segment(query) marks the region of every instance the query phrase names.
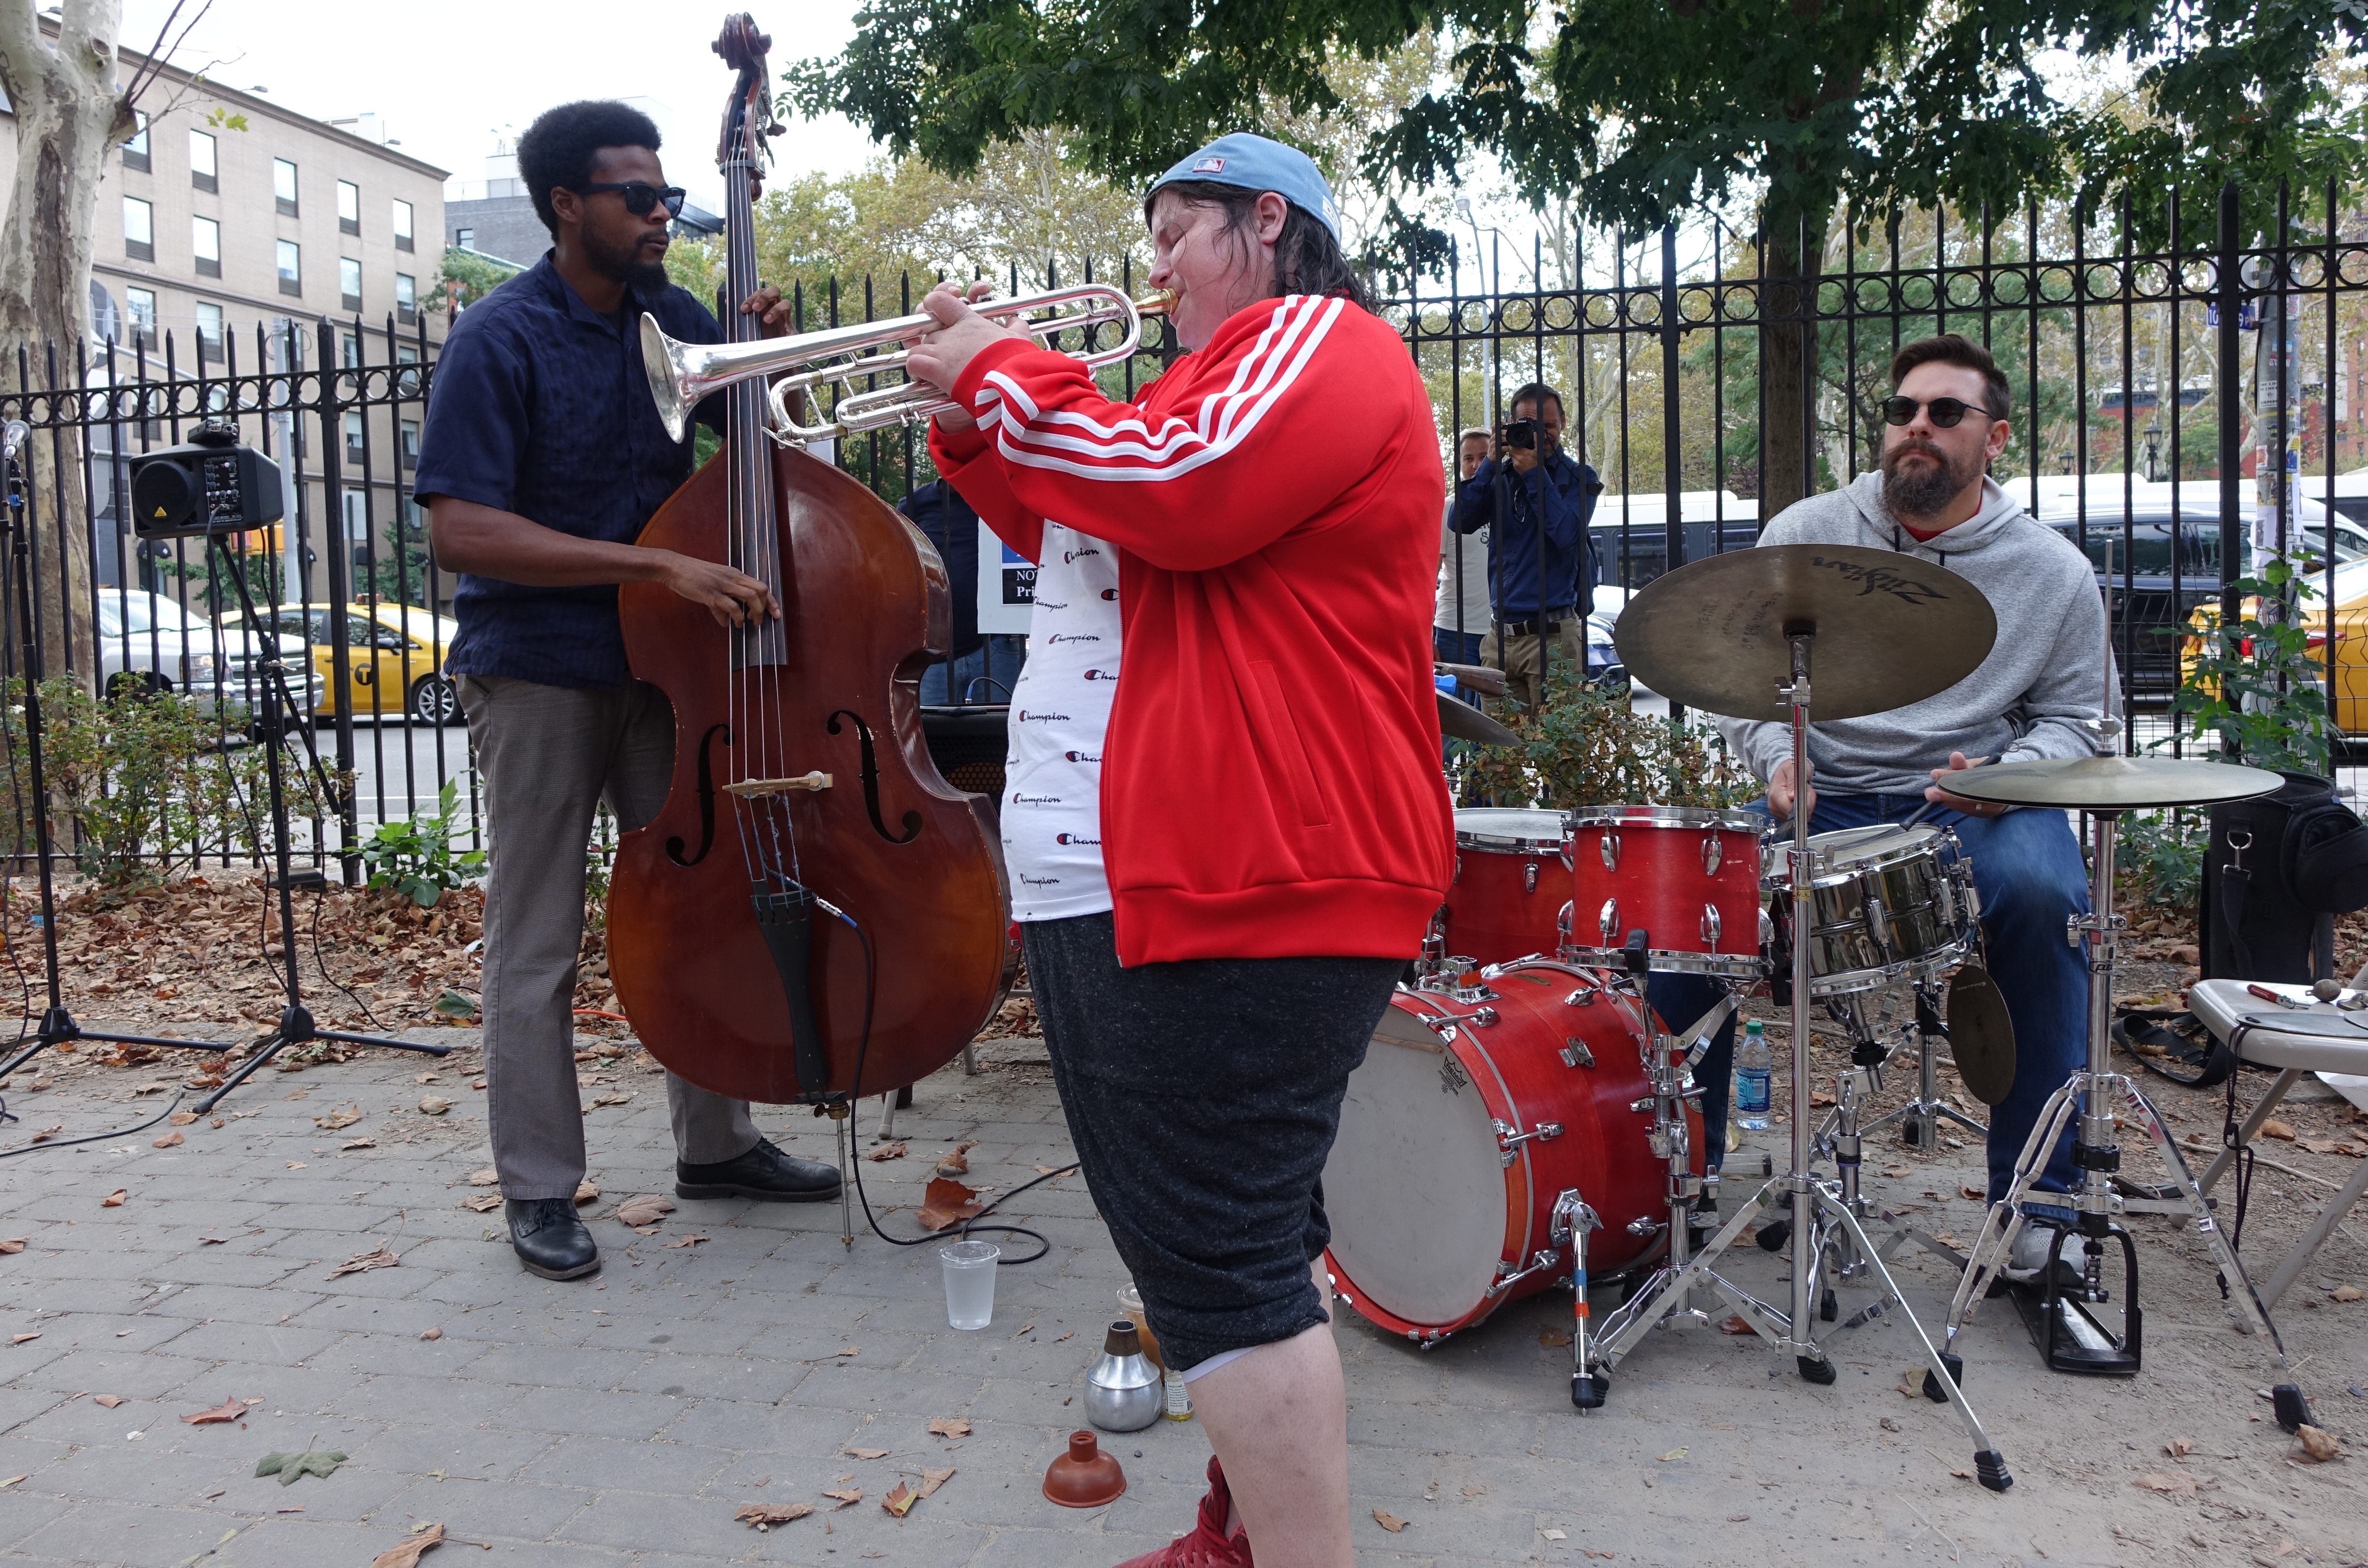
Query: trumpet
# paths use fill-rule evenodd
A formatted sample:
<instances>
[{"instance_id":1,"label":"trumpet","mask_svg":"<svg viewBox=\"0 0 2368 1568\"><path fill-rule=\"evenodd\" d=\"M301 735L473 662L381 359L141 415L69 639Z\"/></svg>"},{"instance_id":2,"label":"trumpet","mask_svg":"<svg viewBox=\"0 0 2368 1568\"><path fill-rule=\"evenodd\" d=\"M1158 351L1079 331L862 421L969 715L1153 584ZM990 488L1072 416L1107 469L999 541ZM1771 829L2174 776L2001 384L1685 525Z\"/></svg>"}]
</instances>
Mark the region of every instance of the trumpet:
<instances>
[{"instance_id":1,"label":"trumpet","mask_svg":"<svg viewBox=\"0 0 2368 1568\"><path fill-rule=\"evenodd\" d=\"M782 445L796 445L919 422L957 405L933 387L909 378L910 347L940 324L927 312L746 343L696 345L672 339L647 312L640 325L645 373L660 415L672 439L683 440L695 406L712 392L757 377L770 375L768 436ZM1050 348L1058 334L1084 329L1087 347L1072 356L1092 369L1121 361L1138 350L1144 319L1166 314L1176 303L1174 291L1163 290L1136 300L1106 284L1083 284L977 306L989 319L1015 323ZM829 418L803 425L791 414L794 394L812 393L825 386L838 387ZM894 372L908 378L887 387L858 391L856 380ZM1094 329L1112 323L1122 326L1117 342L1094 348Z\"/></svg>"}]
</instances>

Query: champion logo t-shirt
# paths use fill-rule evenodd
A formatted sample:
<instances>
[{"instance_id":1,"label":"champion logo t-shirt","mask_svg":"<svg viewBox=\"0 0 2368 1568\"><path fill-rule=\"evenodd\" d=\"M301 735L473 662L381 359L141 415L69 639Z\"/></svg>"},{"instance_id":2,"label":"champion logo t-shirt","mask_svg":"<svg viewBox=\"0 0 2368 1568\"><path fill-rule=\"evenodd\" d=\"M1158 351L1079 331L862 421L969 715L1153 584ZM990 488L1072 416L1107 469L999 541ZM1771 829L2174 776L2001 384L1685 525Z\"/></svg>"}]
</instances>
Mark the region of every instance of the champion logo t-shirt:
<instances>
[{"instance_id":1,"label":"champion logo t-shirt","mask_svg":"<svg viewBox=\"0 0 2368 1568\"><path fill-rule=\"evenodd\" d=\"M1015 918L1022 922L1067 918L1113 908L1102 858L1099 802L1103 744L1118 680L1121 633L1117 565L1112 547L1049 519L1045 520L1026 663L1012 694L1001 831Z\"/></svg>"}]
</instances>

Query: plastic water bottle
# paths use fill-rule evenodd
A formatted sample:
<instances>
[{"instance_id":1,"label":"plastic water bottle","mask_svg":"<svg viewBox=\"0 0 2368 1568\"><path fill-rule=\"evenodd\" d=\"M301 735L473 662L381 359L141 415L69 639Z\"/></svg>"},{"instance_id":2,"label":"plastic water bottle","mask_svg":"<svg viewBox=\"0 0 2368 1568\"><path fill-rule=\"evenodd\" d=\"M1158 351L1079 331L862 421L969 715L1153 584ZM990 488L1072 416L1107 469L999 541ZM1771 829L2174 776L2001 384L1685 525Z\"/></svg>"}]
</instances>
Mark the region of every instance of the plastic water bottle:
<instances>
[{"instance_id":1,"label":"plastic water bottle","mask_svg":"<svg viewBox=\"0 0 2368 1568\"><path fill-rule=\"evenodd\" d=\"M1761 1021L1754 1019L1745 1022L1743 1039L1736 1052L1733 1097L1734 1120L1738 1127L1750 1131L1765 1131L1770 1126L1771 1065Z\"/></svg>"}]
</instances>

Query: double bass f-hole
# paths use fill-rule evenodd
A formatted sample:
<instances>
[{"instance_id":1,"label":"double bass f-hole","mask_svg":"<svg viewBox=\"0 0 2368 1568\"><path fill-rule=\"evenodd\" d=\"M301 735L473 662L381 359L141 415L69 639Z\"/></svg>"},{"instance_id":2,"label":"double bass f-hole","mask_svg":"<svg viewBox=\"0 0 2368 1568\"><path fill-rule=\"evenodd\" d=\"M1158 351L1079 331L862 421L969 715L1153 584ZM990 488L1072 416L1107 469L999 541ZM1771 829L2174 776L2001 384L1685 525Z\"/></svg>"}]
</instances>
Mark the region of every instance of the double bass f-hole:
<instances>
[{"instance_id":1,"label":"double bass f-hole","mask_svg":"<svg viewBox=\"0 0 2368 1568\"><path fill-rule=\"evenodd\" d=\"M700 739L697 756L697 787L700 823L700 837L696 852L685 858L681 836L669 837L666 846L666 857L677 866L689 868L703 860L713 844L715 822L715 790L712 746L720 738L727 747L733 743L729 723L712 724Z\"/></svg>"},{"instance_id":2,"label":"double bass f-hole","mask_svg":"<svg viewBox=\"0 0 2368 1568\"><path fill-rule=\"evenodd\" d=\"M833 736L841 733L841 718L850 721L856 728L861 753L860 772L866 808L871 825L882 839L895 845L908 844L917 837L925 823L919 812L907 810L901 820L902 835L891 833L884 824L880 808L877 758L872 733L861 716L851 710L840 709L830 714L826 728Z\"/></svg>"}]
</instances>

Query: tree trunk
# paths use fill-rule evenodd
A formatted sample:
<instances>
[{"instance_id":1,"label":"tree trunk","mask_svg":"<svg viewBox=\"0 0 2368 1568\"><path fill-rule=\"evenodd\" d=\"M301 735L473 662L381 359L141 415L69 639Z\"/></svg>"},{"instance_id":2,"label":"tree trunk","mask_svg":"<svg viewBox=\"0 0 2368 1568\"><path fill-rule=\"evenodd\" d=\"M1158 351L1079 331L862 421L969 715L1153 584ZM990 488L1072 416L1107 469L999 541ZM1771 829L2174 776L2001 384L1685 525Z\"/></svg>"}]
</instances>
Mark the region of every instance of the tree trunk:
<instances>
[{"instance_id":1,"label":"tree trunk","mask_svg":"<svg viewBox=\"0 0 2368 1568\"><path fill-rule=\"evenodd\" d=\"M107 157L135 128L130 105L115 80L121 0L64 0L57 40L45 39L30 0L0 0L0 80L17 113L17 163L6 222L0 226L0 390L18 392L20 366L35 390L74 383L90 328L89 295L97 190ZM96 645L90 622L91 540L79 435L40 432L29 446L40 565L36 589L50 675L72 667L86 683L94 680Z\"/></svg>"},{"instance_id":2,"label":"tree trunk","mask_svg":"<svg viewBox=\"0 0 2368 1568\"><path fill-rule=\"evenodd\" d=\"M1759 514L1763 522L1814 492L1816 480L1815 404L1818 349L1816 308L1827 222L1823 211L1805 218L1796 210L1763 214L1763 303L1759 338L1760 392L1762 420Z\"/></svg>"}]
</instances>

